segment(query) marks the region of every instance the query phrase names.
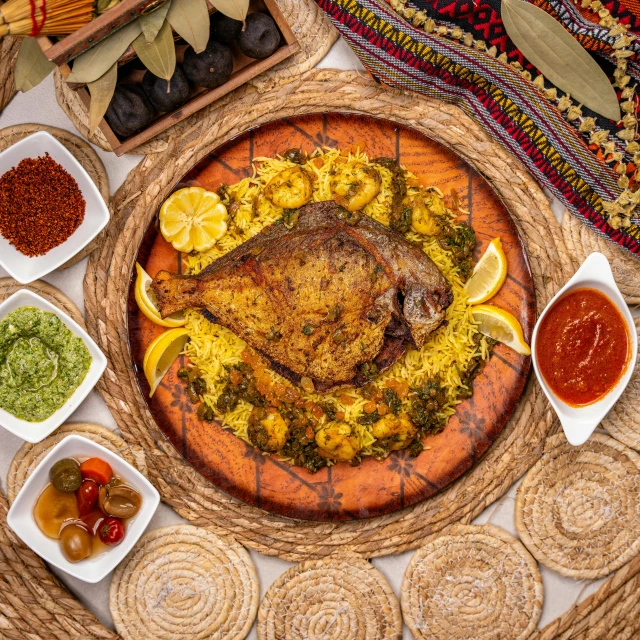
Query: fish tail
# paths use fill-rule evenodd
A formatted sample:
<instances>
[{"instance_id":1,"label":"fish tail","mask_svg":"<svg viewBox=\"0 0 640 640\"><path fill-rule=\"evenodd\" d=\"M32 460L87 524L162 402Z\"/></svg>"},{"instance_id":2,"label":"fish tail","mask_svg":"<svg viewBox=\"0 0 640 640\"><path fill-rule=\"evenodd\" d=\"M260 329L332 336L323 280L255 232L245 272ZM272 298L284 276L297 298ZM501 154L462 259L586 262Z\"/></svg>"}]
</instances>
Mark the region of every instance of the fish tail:
<instances>
[{"instance_id":1,"label":"fish tail","mask_svg":"<svg viewBox=\"0 0 640 640\"><path fill-rule=\"evenodd\" d=\"M151 286L154 293L157 299L158 308L162 317L164 318L187 308L201 306L201 292L198 279L191 276L187 276L172 274L167 271L160 271L155 277Z\"/></svg>"}]
</instances>

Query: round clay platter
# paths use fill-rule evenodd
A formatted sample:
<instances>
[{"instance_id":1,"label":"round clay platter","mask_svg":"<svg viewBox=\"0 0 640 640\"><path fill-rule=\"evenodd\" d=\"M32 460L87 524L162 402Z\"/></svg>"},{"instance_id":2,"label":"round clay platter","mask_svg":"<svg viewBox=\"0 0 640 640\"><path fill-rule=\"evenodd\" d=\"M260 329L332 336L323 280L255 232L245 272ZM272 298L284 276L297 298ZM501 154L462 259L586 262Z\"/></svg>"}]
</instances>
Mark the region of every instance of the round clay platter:
<instances>
[{"instance_id":1,"label":"round clay platter","mask_svg":"<svg viewBox=\"0 0 640 640\"><path fill-rule=\"evenodd\" d=\"M415 459L405 451L395 451L382 462L367 456L358 467L343 462L313 473L266 456L214 422L200 422L176 371L186 363L183 355L170 369L152 399L141 367L146 346L165 329L150 322L136 307L133 288L136 270L131 275L128 310L128 331L131 355L140 390L158 426L185 460L212 483L242 501L277 514L300 519L329 521L368 518L402 509L428 497L448 485L478 461L505 426L523 391L530 369L530 357L523 357L501 344L495 346L492 357L474 382L474 396L460 404L442 433L424 439L425 450ZM519 319L529 343L536 317L535 289L526 253L511 217L487 181L450 150L417 132L387 120L352 114L324 113L281 119L247 131L209 154L176 183L173 190L193 185L215 190L223 183L232 184L250 174L252 157L275 155L295 146L310 151L318 146L365 149L371 157L393 157L417 175L423 185L435 185L448 195L454 188L477 235L476 261L493 238L499 235L508 260L509 274L500 292L491 302L511 312ZM158 232L156 217L143 238L137 260L153 278L160 269L182 272L182 258Z\"/></svg>"}]
</instances>

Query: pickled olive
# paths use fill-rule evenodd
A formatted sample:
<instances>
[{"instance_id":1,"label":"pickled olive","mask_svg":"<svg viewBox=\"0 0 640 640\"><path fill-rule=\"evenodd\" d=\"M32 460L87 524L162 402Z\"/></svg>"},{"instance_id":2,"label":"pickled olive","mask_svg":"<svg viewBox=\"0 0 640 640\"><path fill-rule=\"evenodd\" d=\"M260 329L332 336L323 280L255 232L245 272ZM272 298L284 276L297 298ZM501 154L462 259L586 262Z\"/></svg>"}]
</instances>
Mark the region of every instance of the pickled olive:
<instances>
[{"instance_id":1,"label":"pickled olive","mask_svg":"<svg viewBox=\"0 0 640 640\"><path fill-rule=\"evenodd\" d=\"M58 540L61 528L66 521L78 519L79 515L77 502L75 494L70 492L63 492L58 490L52 485L48 485L37 500L33 514L37 524L41 531L47 536Z\"/></svg>"},{"instance_id":2,"label":"pickled olive","mask_svg":"<svg viewBox=\"0 0 640 640\"><path fill-rule=\"evenodd\" d=\"M93 544L91 536L87 530L82 526L75 524L70 524L63 527L60 533L60 546L64 556L68 561L73 563L78 562L90 556L93 549Z\"/></svg>"},{"instance_id":3,"label":"pickled olive","mask_svg":"<svg viewBox=\"0 0 640 640\"><path fill-rule=\"evenodd\" d=\"M57 490L65 492L74 492L79 488L82 482L82 477L78 463L74 459L67 458L58 461L52 466L49 472L50 481Z\"/></svg>"},{"instance_id":4,"label":"pickled olive","mask_svg":"<svg viewBox=\"0 0 640 640\"><path fill-rule=\"evenodd\" d=\"M197 389L195 387L194 383L189 383L186 390L188 396L190 400L193 404L197 404L199 401L199 397Z\"/></svg>"},{"instance_id":5,"label":"pickled olive","mask_svg":"<svg viewBox=\"0 0 640 640\"><path fill-rule=\"evenodd\" d=\"M132 488L125 485L114 486L107 485L100 487L99 498L99 506L102 511L108 515L124 519L129 518L137 514L140 509L142 500L140 494Z\"/></svg>"}]
</instances>

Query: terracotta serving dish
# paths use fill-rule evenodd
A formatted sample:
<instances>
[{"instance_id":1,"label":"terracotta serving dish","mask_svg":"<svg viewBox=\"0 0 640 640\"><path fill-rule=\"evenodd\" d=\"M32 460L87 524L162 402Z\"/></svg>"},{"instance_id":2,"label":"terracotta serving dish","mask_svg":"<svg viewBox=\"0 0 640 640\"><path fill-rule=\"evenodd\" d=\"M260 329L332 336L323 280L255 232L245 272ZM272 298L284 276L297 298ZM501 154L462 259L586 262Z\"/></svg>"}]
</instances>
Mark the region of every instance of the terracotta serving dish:
<instances>
[{"instance_id":1,"label":"terracotta serving dish","mask_svg":"<svg viewBox=\"0 0 640 640\"><path fill-rule=\"evenodd\" d=\"M128 315L128 331L131 355L142 397L162 431L187 462L217 486L237 498L268 511L295 518L318 520L344 520L373 517L407 507L447 486L479 460L504 427L523 391L532 361L499 344L492 357L474 383L474 396L461 404L443 432L424 440L425 450L415 459L405 451L394 452L382 462L367 457L357 468L343 462L314 474L264 455L217 424L199 421L176 370L186 362L183 356L173 366L150 401L142 364L145 349L162 330L140 314L134 299L135 269L131 276ZM309 151L320 145L346 150L360 146L373 157L392 156L418 175L424 185L436 185L447 195L455 188L477 236L476 260L494 237L500 236L509 263L509 275L498 295L491 302L513 313L522 324L526 340L530 340L536 316L536 301L533 281L525 250L511 217L486 181L451 151L419 133L389 121L359 115L328 113L287 118L250 130L208 155L175 184L175 189L191 185L214 190L250 174L252 157L275 155L295 146ZM161 269L181 271L182 258L157 231L157 217L149 227L139 249L137 259L152 277Z\"/></svg>"}]
</instances>

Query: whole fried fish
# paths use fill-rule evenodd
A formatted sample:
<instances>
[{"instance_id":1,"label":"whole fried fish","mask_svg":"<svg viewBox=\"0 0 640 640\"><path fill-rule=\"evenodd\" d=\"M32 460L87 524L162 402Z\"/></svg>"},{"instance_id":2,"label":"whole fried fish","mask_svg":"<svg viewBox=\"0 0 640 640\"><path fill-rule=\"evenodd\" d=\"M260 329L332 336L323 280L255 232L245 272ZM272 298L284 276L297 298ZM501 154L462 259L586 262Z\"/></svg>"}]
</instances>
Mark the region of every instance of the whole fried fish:
<instances>
[{"instance_id":1,"label":"whole fried fish","mask_svg":"<svg viewBox=\"0 0 640 640\"><path fill-rule=\"evenodd\" d=\"M429 335L443 323L446 308L452 303L451 286L428 256L401 236L367 216L354 223L338 205L330 201L303 206L299 211L297 223L290 230L280 219L194 276L174 275L161 270L152 283L163 318L189 307L205 308L213 321L228 328L269 359L274 370L297 383L304 376L312 379L318 391L349 385L362 386L371 374L389 367L412 345L421 349Z\"/></svg>"}]
</instances>

